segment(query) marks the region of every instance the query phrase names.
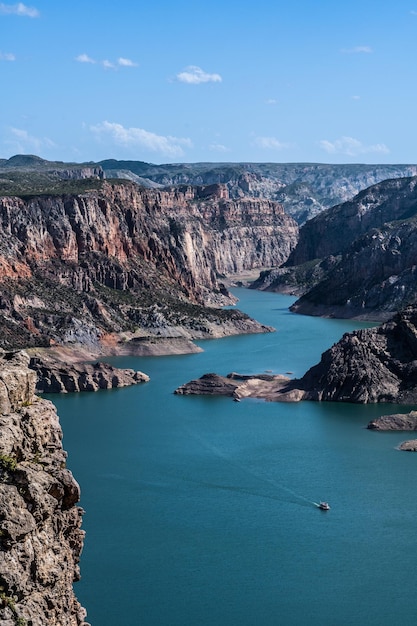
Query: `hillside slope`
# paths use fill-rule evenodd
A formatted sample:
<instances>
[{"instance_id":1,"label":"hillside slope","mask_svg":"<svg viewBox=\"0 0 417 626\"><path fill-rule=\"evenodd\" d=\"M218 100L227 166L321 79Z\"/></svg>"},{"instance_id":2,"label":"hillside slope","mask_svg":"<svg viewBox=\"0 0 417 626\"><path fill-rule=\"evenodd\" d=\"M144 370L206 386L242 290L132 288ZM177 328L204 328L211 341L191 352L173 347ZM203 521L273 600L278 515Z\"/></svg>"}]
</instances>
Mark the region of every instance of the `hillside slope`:
<instances>
[{"instance_id":1,"label":"hillside slope","mask_svg":"<svg viewBox=\"0 0 417 626\"><path fill-rule=\"evenodd\" d=\"M97 344L114 332L127 338L162 337L205 337L265 330L238 311L211 309L206 305L232 302L219 281L225 275L282 263L295 245L298 235L298 226L276 202L251 199L229 200L224 187L198 188L186 187L163 190L144 189L124 180L114 184L100 180L100 187L79 194L61 195L42 195L0 198L0 266L1 270L0 315L3 345L7 347L42 345L65 342Z\"/></svg>"}]
</instances>

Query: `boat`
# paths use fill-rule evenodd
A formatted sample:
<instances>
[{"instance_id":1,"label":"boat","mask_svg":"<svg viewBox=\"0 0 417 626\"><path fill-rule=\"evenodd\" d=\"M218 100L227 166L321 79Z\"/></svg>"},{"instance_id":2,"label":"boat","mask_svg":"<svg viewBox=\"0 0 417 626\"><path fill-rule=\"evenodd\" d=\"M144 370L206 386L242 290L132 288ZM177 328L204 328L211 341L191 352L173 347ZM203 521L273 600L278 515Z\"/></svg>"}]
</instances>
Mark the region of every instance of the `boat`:
<instances>
[{"instance_id":1,"label":"boat","mask_svg":"<svg viewBox=\"0 0 417 626\"><path fill-rule=\"evenodd\" d=\"M330 508L329 504L326 502L323 501L319 503L318 507L322 510L329 510Z\"/></svg>"}]
</instances>

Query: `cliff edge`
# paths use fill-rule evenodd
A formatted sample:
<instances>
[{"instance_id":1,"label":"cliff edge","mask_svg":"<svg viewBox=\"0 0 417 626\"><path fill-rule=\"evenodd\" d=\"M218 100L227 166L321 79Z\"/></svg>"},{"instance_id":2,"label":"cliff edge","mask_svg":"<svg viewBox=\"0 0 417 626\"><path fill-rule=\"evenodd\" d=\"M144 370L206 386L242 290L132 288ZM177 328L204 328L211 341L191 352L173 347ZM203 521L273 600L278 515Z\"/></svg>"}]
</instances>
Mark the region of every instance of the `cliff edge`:
<instances>
[{"instance_id":1,"label":"cliff edge","mask_svg":"<svg viewBox=\"0 0 417 626\"><path fill-rule=\"evenodd\" d=\"M84 533L81 529L82 509L76 505L80 495L79 488L70 471L65 467L66 455L62 447L62 434L55 408L51 402L35 396L36 373L28 367L30 357L24 352L10 352L0 351L0 623L9 626L46 626L87 626L85 620L86 612L76 599L71 585L80 578L78 563L83 544Z\"/></svg>"}]
</instances>

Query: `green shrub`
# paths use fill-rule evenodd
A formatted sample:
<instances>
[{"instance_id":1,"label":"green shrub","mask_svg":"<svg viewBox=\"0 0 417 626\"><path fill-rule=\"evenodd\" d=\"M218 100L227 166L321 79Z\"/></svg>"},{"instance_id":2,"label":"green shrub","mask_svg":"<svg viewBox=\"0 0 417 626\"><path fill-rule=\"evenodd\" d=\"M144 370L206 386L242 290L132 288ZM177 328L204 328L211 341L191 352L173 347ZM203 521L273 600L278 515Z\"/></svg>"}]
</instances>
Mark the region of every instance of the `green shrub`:
<instances>
[{"instance_id":1,"label":"green shrub","mask_svg":"<svg viewBox=\"0 0 417 626\"><path fill-rule=\"evenodd\" d=\"M15 471L17 465L17 461L16 458L10 455L0 454L0 466L3 470L10 471Z\"/></svg>"}]
</instances>

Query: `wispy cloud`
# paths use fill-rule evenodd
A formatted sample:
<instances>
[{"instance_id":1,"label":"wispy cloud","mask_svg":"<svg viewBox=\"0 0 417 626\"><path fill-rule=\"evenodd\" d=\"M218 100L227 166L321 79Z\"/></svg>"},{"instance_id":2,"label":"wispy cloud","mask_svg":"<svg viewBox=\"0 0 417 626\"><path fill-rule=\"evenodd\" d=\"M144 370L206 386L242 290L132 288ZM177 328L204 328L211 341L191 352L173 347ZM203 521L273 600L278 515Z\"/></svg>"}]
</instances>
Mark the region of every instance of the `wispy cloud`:
<instances>
[{"instance_id":1,"label":"wispy cloud","mask_svg":"<svg viewBox=\"0 0 417 626\"><path fill-rule=\"evenodd\" d=\"M11 5L0 3L0 14L7 15L14 15L30 17L32 18L39 17L40 13L36 8L29 7L19 2L19 3Z\"/></svg>"},{"instance_id":2,"label":"wispy cloud","mask_svg":"<svg viewBox=\"0 0 417 626\"><path fill-rule=\"evenodd\" d=\"M16 59L15 55L12 53L4 53L0 52L0 61L15 61Z\"/></svg>"},{"instance_id":3,"label":"wispy cloud","mask_svg":"<svg viewBox=\"0 0 417 626\"><path fill-rule=\"evenodd\" d=\"M83 53L74 58L76 61L82 63L96 64L101 65L106 69L116 69L119 67L136 67L139 65L130 59L122 57L119 57L115 63L106 59L104 60L98 61L91 57L87 53Z\"/></svg>"},{"instance_id":4,"label":"wispy cloud","mask_svg":"<svg viewBox=\"0 0 417 626\"><path fill-rule=\"evenodd\" d=\"M222 82L222 78L219 74L215 73L208 73L204 71L204 70L197 66L189 66L184 70L176 75L176 79L180 82L191 84L199 84L211 82Z\"/></svg>"},{"instance_id":5,"label":"wispy cloud","mask_svg":"<svg viewBox=\"0 0 417 626\"><path fill-rule=\"evenodd\" d=\"M290 148L291 144L280 141L274 137L263 136L259 136L254 138L253 143L256 147L263 149L272 150L281 150Z\"/></svg>"},{"instance_id":6,"label":"wispy cloud","mask_svg":"<svg viewBox=\"0 0 417 626\"><path fill-rule=\"evenodd\" d=\"M347 54L359 54L363 53L365 54L369 54L373 52L372 48L369 46L365 46L361 45L363 46L356 46L352 48L345 49L341 49L341 52Z\"/></svg>"},{"instance_id":7,"label":"wispy cloud","mask_svg":"<svg viewBox=\"0 0 417 626\"><path fill-rule=\"evenodd\" d=\"M215 152L223 153L230 152L230 149L225 146L225 145L218 143L213 143L209 145L209 150Z\"/></svg>"},{"instance_id":8,"label":"wispy cloud","mask_svg":"<svg viewBox=\"0 0 417 626\"><path fill-rule=\"evenodd\" d=\"M410 13L412 15L417 16L417 11L415 10L411 10Z\"/></svg>"},{"instance_id":9,"label":"wispy cloud","mask_svg":"<svg viewBox=\"0 0 417 626\"><path fill-rule=\"evenodd\" d=\"M179 138L171 136L165 136L156 134L143 129L134 127L126 128L120 124L105 121L97 125L90 126L90 130L99 138L110 137L114 143L120 146L146 149L170 157L178 157L184 155L184 148L191 148L192 144L191 140L187 138Z\"/></svg>"},{"instance_id":10,"label":"wispy cloud","mask_svg":"<svg viewBox=\"0 0 417 626\"><path fill-rule=\"evenodd\" d=\"M323 150L330 154L340 154L353 157L371 153L382 154L387 154L390 152L388 147L382 143L370 145L365 145L360 141L351 137L342 137L334 141L325 140L321 140L319 144Z\"/></svg>"},{"instance_id":11,"label":"wispy cloud","mask_svg":"<svg viewBox=\"0 0 417 626\"><path fill-rule=\"evenodd\" d=\"M121 57L120 57L117 62L119 66L126 67L136 67L138 64L129 59Z\"/></svg>"},{"instance_id":12,"label":"wispy cloud","mask_svg":"<svg viewBox=\"0 0 417 626\"><path fill-rule=\"evenodd\" d=\"M77 61L81 63L89 63L93 64L97 62L86 54L84 53L79 55L74 59Z\"/></svg>"},{"instance_id":13,"label":"wispy cloud","mask_svg":"<svg viewBox=\"0 0 417 626\"><path fill-rule=\"evenodd\" d=\"M265 101L265 104L272 106L278 104L278 100L274 98L270 98Z\"/></svg>"},{"instance_id":14,"label":"wispy cloud","mask_svg":"<svg viewBox=\"0 0 417 626\"><path fill-rule=\"evenodd\" d=\"M33 153L40 154L44 148L48 148L55 147L55 143L47 137L36 137L29 134L26 130L13 127L9 127L9 131L11 138L6 140L5 142L14 153Z\"/></svg>"}]
</instances>

